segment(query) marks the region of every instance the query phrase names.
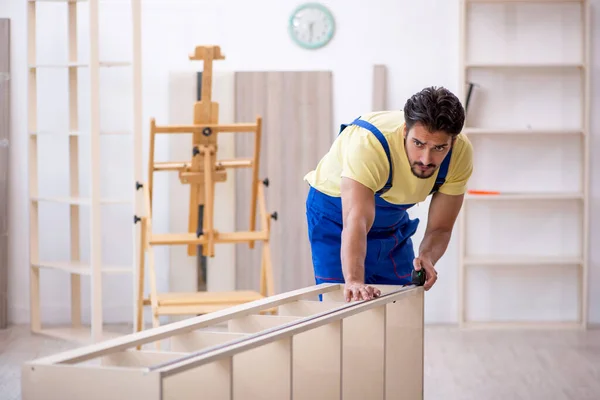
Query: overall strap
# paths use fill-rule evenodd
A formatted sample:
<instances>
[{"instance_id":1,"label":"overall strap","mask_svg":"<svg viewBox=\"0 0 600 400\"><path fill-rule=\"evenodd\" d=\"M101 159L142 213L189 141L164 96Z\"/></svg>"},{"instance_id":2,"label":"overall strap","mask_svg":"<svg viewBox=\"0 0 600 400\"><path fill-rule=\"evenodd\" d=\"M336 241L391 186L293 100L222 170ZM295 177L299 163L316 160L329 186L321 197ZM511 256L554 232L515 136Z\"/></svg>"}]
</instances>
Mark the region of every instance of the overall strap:
<instances>
[{"instance_id":1,"label":"overall strap","mask_svg":"<svg viewBox=\"0 0 600 400\"><path fill-rule=\"evenodd\" d=\"M380 143L385 151L389 166L389 172L387 181L383 188L375 193L379 195L386 193L392 186L393 174L392 163L390 151L388 143L384 136L379 129L370 123L364 120L362 120L358 116L350 125L356 125L363 128L368 130L373 133Z\"/></svg>"},{"instance_id":2,"label":"overall strap","mask_svg":"<svg viewBox=\"0 0 600 400\"><path fill-rule=\"evenodd\" d=\"M441 165L434 185L430 192L430 194L438 191L439 189L445 182L448 171L452 152L451 148L447 155L444 159Z\"/></svg>"}]
</instances>

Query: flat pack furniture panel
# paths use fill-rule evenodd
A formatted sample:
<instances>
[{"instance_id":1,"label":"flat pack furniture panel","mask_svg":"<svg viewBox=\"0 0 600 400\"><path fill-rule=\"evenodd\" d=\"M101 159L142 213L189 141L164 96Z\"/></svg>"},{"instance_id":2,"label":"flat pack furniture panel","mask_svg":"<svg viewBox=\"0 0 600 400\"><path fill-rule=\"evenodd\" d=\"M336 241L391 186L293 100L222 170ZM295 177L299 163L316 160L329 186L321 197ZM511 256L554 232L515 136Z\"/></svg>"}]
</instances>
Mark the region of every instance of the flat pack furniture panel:
<instances>
[{"instance_id":1,"label":"flat pack furniture panel","mask_svg":"<svg viewBox=\"0 0 600 400\"><path fill-rule=\"evenodd\" d=\"M0 19L0 329L6 328L8 323L8 234L8 223L9 157L10 125L10 19Z\"/></svg>"},{"instance_id":2,"label":"flat pack furniture panel","mask_svg":"<svg viewBox=\"0 0 600 400\"><path fill-rule=\"evenodd\" d=\"M254 71L236 72L235 84L236 92L236 104L235 117L237 121L244 121L259 115L263 116L263 131L261 149L260 175L269 180L265 190L267 204L275 219L271 225L272 260L277 292L287 291L314 284L311 256L305 220L305 202L308 186L303 179L304 175L316 166L321 157L328 151L335 136L332 118L332 73L328 71ZM260 257L246 246L237 245L236 250L236 283L239 289L254 289L258 280ZM238 171L236 175L236 224L239 229L245 229L250 221L247 204L247 195L250 191L246 171ZM240 137L236 139L236 157L249 157L252 148L248 138Z\"/></svg>"},{"instance_id":3,"label":"flat pack furniture panel","mask_svg":"<svg viewBox=\"0 0 600 400\"><path fill-rule=\"evenodd\" d=\"M73 399L121 399L142 398L147 400L208 398L213 399L345 399L423 399L423 288L418 286L396 286L378 285L383 294L378 298L368 301L342 302L343 284L323 284L291 291L195 317L27 362L22 367L22 400ZM147 348L158 341L165 342L161 350ZM262 311L277 308L277 315L264 315Z\"/></svg>"},{"instance_id":4,"label":"flat pack furniture panel","mask_svg":"<svg viewBox=\"0 0 600 400\"><path fill-rule=\"evenodd\" d=\"M586 328L588 315L589 199L590 35L590 2L586 0L561 1L461 0L460 17L460 62L461 97L467 112L464 132L474 146L474 169L459 221L459 324L464 327L509 327Z\"/></svg>"},{"instance_id":5,"label":"flat pack furniture panel","mask_svg":"<svg viewBox=\"0 0 600 400\"><path fill-rule=\"evenodd\" d=\"M373 86L372 111L382 111L387 109L387 67L384 65L374 65L373 70Z\"/></svg>"},{"instance_id":6,"label":"flat pack furniture panel","mask_svg":"<svg viewBox=\"0 0 600 400\"><path fill-rule=\"evenodd\" d=\"M28 54L28 123L29 151L30 313L31 328L33 332L75 341L97 341L114 334L104 329L103 296L108 276L118 282L122 276L129 276L134 290L136 228L129 218L137 213L141 195L136 198L135 181L141 178L141 0L123 2L115 7L130 7L131 59L108 61L101 58L100 43L104 38L100 25L101 7L112 6L97 0L90 0L85 3L72 1L54 2L27 0ZM66 273L70 278L70 325L57 326L52 317L42 318L44 299L52 298L54 286L47 278ZM66 57L62 60L48 60L49 54L60 54L56 52L38 54L44 46L50 45L40 27L48 26L40 21L56 15L64 16L67 34L64 41L50 44L57 48L66 47ZM129 165L115 168L119 173L108 179L110 183L130 172L129 184L125 190L112 190L107 196L102 178L112 171L103 156L123 151L122 139L128 140L132 151L123 158ZM124 227L131 228L132 246L123 252L127 260L106 260L114 255L105 250L107 242L125 231ZM52 236L58 223L68 234L68 251L48 253L45 239ZM61 195L46 192L53 184L40 189L40 183L49 182L48 170L69 181ZM114 119L105 118L106 104L118 104L123 99L131 99L123 109L116 108L118 117ZM55 118L53 112L59 101L54 98L66 98L66 119ZM109 82L121 72L130 86L125 89ZM64 77L65 93L58 93L55 86L47 84L57 77ZM129 206L115 219L116 227L112 229L107 216L118 215L113 207ZM88 43L89 55L83 58L79 53L81 35ZM90 325L85 326L82 316L82 304L88 301ZM110 123L130 117L125 129L113 129ZM83 298L83 277L89 277L90 299ZM108 92L108 87L119 87L118 95ZM64 160L52 153L57 150L65 152ZM81 18L85 18L86 31L80 32ZM62 162L65 170L52 171ZM49 224L48 214L55 214ZM87 246L88 258L83 254ZM43 157L49 153L52 158ZM118 243L125 250L125 245Z\"/></svg>"}]
</instances>

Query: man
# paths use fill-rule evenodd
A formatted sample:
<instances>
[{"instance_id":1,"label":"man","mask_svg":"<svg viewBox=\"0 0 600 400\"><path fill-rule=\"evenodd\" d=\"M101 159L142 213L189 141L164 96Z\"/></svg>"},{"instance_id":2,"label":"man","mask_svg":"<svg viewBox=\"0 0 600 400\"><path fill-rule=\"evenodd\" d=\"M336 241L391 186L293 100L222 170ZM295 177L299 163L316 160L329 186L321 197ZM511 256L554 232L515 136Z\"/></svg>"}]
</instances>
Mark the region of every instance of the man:
<instances>
[{"instance_id":1,"label":"man","mask_svg":"<svg viewBox=\"0 0 600 400\"><path fill-rule=\"evenodd\" d=\"M310 186L306 204L306 214L316 283L329 282L344 283L346 301L371 299L380 295L380 290L370 285L381 284L403 285L411 283L412 269L425 270L426 280L423 288L428 291L437 280L436 263L445 252L472 172L472 146L461 132L465 118L465 111L458 98L445 88L428 87L417 93L407 100L403 111L386 111L364 114L348 125L342 125L339 135L328 152L305 178ZM419 219L410 219L406 210L427 198L432 193L425 235L416 258L411 238L417 230Z\"/></svg>"}]
</instances>

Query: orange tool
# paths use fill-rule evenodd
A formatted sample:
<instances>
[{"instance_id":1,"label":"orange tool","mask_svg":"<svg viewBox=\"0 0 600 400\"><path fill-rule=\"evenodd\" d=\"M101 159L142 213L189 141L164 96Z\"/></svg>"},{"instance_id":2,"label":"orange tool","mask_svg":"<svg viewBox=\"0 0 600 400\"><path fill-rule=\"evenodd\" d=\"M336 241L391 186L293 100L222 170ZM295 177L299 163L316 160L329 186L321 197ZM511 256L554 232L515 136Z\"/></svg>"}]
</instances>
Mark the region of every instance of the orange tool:
<instances>
[{"instance_id":1,"label":"orange tool","mask_svg":"<svg viewBox=\"0 0 600 400\"><path fill-rule=\"evenodd\" d=\"M499 195L500 193L499 191L495 191L477 190L468 190L468 194L481 195Z\"/></svg>"}]
</instances>

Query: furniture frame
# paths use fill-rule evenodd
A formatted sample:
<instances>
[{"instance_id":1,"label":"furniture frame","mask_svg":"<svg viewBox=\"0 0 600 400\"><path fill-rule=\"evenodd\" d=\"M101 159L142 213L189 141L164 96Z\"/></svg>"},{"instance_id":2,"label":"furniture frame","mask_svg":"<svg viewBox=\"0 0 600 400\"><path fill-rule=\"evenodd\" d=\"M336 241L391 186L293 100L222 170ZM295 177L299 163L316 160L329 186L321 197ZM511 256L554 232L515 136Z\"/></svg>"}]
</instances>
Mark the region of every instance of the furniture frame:
<instances>
[{"instance_id":1,"label":"furniture frame","mask_svg":"<svg viewBox=\"0 0 600 400\"><path fill-rule=\"evenodd\" d=\"M199 396L212 399L304 399L325 398L362 399L423 398L423 320L424 290L419 286L378 286L382 291L381 297L367 301L355 301L347 303L343 300L343 284L321 284L238 305L206 315L195 317L27 362L22 369L22 392L24 400L70 399L191 399ZM167 341L170 349L162 351L132 349L158 341ZM261 315L261 311L277 307L278 315Z\"/></svg>"},{"instance_id":2,"label":"furniture frame","mask_svg":"<svg viewBox=\"0 0 600 400\"><path fill-rule=\"evenodd\" d=\"M569 156L577 160L557 171L542 184L535 177L524 183L514 174L500 182L491 177L478 188L471 182L459 220L460 227L458 320L461 327L481 327L586 328L588 315L589 202L590 74L590 0L461 0L460 7L460 95L467 109L467 122L463 133L473 141L475 155L482 158L473 168L490 172L491 168L482 167L485 163L484 146L478 147L479 141L494 142L492 152L498 154L500 141L511 141L516 152L521 146L545 145L542 150L531 147L531 161L559 163ZM468 291L476 289L477 284L470 284L467 278L475 268L489 272L515 270L513 282L518 283L530 278L532 285L520 286L521 290L539 289L543 284L548 290L542 295L563 303L550 306L544 299L538 302L548 315L529 311L529 315L515 316L535 302L531 294L522 293L523 303L512 305L510 314L494 320L469 317L470 305ZM528 228L526 220L516 224L511 243L520 249L512 254L484 254L479 245L469 245L479 235L474 231L487 221L473 217L476 208L481 210L485 208L490 218L504 206L511 214L518 207L523 218L537 218L538 233L560 235L564 238L555 245L537 239L537 250L525 249L516 234ZM548 211L557 206L578 212L575 217L562 217L561 223L574 229L570 237L559 228L543 228L544 217L557 217ZM516 295L500 289L498 296L488 290L485 299L476 303L488 302L488 314L506 300L499 297L506 295L514 299ZM563 269L554 281L537 284L533 268L541 268L538 277L548 274L544 268ZM577 316L567 317L562 304L576 302ZM522 95L500 103L491 99L508 95L511 90ZM564 147L565 142L578 146L574 157ZM499 226L492 225L494 239L499 240L501 235ZM488 20L478 23L476 18L488 18L501 26L487 26ZM485 41L482 29L492 32L491 43ZM567 283L573 283L575 294L566 295ZM495 116L506 112L504 122ZM563 142L553 147L547 144L559 140ZM489 284L500 284L499 280L490 279ZM565 39L563 45L553 38ZM506 160L499 170L511 162ZM540 28L544 23L547 33Z\"/></svg>"},{"instance_id":3,"label":"furniture frame","mask_svg":"<svg viewBox=\"0 0 600 400\"><path fill-rule=\"evenodd\" d=\"M115 266L106 266L102 259L102 235L107 232L101 229L101 210L104 205L124 204L131 205L131 215L135 214L139 203L135 201L136 190L133 183L141 178L141 114L141 0L130 0L132 37L131 61L100 61L99 43L100 39L99 14L100 0L86 0L89 29L89 60L81 61L78 54L78 6L84 2L71 0L50 0L54 2L64 3L68 14L68 61L56 64L43 64L44 60L38 60L36 42L38 18L44 16L36 11L43 4L50 4L49 0L27 0L28 27L28 107L30 224L29 228L30 246L30 324L33 332L76 341L96 341L114 333L103 331L103 274L123 274L133 276L136 264L134 246L132 246L133 262ZM132 107L130 111L133 117L130 131L123 132L101 131L100 92L100 69L131 67ZM131 191L122 198L102 198L100 188L102 167L100 150L101 138L107 135L130 136L132 145L132 180ZM67 131L49 131L38 128L38 70L47 68L66 69L68 73L69 123ZM68 137L70 192L66 197L48 197L38 191L38 138L43 135L58 139ZM63 226L70 231L70 258L59 262L40 259L39 242L39 206L42 202L67 205L70 209L69 220ZM70 274L71 294L71 325L66 327L56 326L42 327L41 302L40 293L43 283L39 273L43 269ZM89 108L89 126L81 126L79 111L79 71L87 70L90 85L86 104ZM82 206L88 207L90 215L90 226L89 261L81 260L80 231L80 212ZM81 296L82 276L90 278L91 304L91 326L87 329L82 325L81 306ZM90 198L81 197L79 183L79 159L89 160L91 173L89 179ZM80 138L90 139L89 153L83 154L79 152ZM133 226L132 233L135 243L136 230Z\"/></svg>"}]
</instances>

